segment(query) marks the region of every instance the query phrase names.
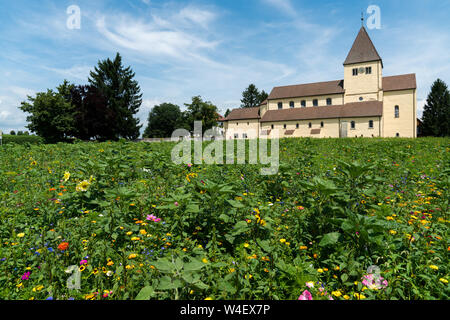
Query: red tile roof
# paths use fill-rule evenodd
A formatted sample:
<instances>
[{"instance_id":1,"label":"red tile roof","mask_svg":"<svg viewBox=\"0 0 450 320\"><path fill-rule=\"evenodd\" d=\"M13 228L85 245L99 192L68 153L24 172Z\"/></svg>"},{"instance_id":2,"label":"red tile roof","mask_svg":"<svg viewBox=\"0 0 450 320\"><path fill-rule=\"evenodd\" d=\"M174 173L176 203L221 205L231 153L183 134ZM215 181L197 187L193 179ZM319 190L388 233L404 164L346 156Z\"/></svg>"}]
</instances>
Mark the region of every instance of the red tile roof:
<instances>
[{"instance_id":1,"label":"red tile roof","mask_svg":"<svg viewBox=\"0 0 450 320\"><path fill-rule=\"evenodd\" d=\"M411 89L416 89L417 87L416 82L416 78L415 74L406 74L402 75L392 76L387 77L383 77L382 85L383 87L383 91L387 92L388 91L404 90Z\"/></svg>"}]
</instances>

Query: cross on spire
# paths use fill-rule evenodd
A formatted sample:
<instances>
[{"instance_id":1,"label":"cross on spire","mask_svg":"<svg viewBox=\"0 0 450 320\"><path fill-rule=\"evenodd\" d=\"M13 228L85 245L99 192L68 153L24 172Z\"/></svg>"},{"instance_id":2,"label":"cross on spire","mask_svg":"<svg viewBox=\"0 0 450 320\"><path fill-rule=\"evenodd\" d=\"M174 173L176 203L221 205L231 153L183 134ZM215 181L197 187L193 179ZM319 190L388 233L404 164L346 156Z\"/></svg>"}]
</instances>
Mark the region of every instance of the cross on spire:
<instances>
[{"instance_id":1,"label":"cross on spire","mask_svg":"<svg viewBox=\"0 0 450 320\"><path fill-rule=\"evenodd\" d=\"M365 12L361 11L361 22L362 28L364 25L364 13Z\"/></svg>"}]
</instances>

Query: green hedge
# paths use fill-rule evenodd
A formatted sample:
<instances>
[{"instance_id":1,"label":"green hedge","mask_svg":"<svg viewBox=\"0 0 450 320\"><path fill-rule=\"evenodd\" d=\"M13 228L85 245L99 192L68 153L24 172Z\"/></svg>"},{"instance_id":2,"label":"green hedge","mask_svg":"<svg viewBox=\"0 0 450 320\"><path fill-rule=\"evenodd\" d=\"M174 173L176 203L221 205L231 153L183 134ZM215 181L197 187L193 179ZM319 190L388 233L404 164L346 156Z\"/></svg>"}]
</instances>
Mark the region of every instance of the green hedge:
<instances>
[{"instance_id":1,"label":"green hedge","mask_svg":"<svg viewBox=\"0 0 450 320\"><path fill-rule=\"evenodd\" d=\"M41 137L33 135L12 135L4 134L3 137L3 144L12 143L23 144L27 143L34 144L39 144L43 143L43 139Z\"/></svg>"}]
</instances>

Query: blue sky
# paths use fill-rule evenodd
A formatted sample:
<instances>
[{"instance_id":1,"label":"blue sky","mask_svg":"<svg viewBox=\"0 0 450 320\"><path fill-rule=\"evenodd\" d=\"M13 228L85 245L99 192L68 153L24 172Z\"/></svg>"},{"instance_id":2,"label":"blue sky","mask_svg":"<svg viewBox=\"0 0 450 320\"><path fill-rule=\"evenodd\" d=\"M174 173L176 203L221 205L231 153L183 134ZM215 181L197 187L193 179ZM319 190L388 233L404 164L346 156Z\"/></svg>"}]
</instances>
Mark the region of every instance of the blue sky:
<instances>
[{"instance_id":1,"label":"blue sky","mask_svg":"<svg viewBox=\"0 0 450 320\"><path fill-rule=\"evenodd\" d=\"M86 1L78 0L64 1L0 0L0 129L7 133L11 130L25 130L26 115L17 108L27 96L56 87L65 79L77 84L86 84L89 73L100 59L113 58L116 52L120 52L126 66L131 66L141 87L144 102L138 115L145 127L148 113L155 104L171 101L183 108L196 94L216 104L223 114L227 108L239 107L242 91L251 83L269 93L274 86L343 79L343 63L361 25L360 16L371 5L379 6L381 14L381 29L367 29L384 63L384 76L411 73L417 73L419 116L433 80L440 78L450 85L450 1L419 0L401 1L321 1L274 0L208 1L107 0ZM67 28L67 7L77 5L81 11L81 29Z\"/></svg>"}]
</instances>

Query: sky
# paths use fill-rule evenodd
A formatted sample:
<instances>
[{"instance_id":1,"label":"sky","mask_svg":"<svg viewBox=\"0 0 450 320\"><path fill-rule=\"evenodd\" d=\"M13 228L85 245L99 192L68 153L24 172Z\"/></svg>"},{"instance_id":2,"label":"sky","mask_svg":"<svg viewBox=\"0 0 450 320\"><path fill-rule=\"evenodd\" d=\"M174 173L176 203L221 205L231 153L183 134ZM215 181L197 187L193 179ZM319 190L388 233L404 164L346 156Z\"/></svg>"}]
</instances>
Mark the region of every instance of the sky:
<instances>
[{"instance_id":1,"label":"sky","mask_svg":"<svg viewBox=\"0 0 450 320\"><path fill-rule=\"evenodd\" d=\"M177 104L183 111L194 95L216 104L221 113L240 106L243 91L252 83L269 94L273 87L278 86L343 79L343 63L361 26L361 11L366 15L365 26L384 63L383 76L415 73L417 80L418 113L420 117L432 83L439 77L450 85L450 1L434 0L382 1L238 0L208 1L203 0L181 1L133 0L50 0L0 0L0 130L8 134L12 130L26 130L26 114L17 108L30 95L56 88L65 79L75 84L87 84L89 73L101 59L114 58L117 51L123 56L123 65L132 67L143 94L143 103L137 115L145 128L149 111L156 105L165 102ZM367 9L374 5L379 8L379 16ZM379 17L379 26L373 26L374 17Z\"/></svg>"}]
</instances>

